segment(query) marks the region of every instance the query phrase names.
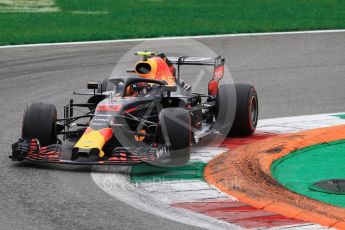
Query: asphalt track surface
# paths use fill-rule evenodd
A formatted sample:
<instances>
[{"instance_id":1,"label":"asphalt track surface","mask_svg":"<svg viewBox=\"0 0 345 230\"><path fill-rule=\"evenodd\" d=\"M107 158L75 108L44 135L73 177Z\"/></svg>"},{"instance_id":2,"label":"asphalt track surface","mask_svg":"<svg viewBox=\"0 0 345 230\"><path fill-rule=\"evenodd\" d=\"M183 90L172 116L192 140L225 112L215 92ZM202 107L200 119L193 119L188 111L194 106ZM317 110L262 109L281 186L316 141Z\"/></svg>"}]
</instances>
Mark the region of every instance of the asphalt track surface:
<instances>
[{"instance_id":1,"label":"asphalt track surface","mask_svg":"<svg viewBox=\"0 0 345 230\"><path fill-rule=\"evenodd\" d=\"M142 212L123 203L106 194L95 185L90 176L90 167L35 166L28 164L14 164L6 157L10 152L10 144L17 140L20 134L22 115L27 102L40 101L56 104L59 111L66 104L74 90L84 88L88 80L100 80L109 75L120 57L136 44L135 42L122 42L124 43L63 46L53 46L0 49L0 150L1 154L0 189L0 229L73 229L193 229L193 227L164 219ZM260 119L267 118L345 111L345 33L323 33L321 34L299 34L197 39L216 52L225 56L235 82L249 82L256 86L260 103Z\"/></svg>"}]
</instances>

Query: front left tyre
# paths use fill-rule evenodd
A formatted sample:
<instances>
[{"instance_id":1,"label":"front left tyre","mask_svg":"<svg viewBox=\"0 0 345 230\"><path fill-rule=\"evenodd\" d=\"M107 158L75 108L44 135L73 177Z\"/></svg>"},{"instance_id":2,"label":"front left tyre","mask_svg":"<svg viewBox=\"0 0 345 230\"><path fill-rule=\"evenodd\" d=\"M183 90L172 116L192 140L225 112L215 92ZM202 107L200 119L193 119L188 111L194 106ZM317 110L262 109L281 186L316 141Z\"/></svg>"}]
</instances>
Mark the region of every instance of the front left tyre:
<instances>
[{"instance_id":1,"label":"front left tyre","mask_svg":"<svg viewBox=\"0 0 345 230\"><path fill-rule=\"evenodd\" d=\"M22 138L37 138L39 141L41 146L46 146L57 143L57 133L56 124L57 114L56 109L54 105L50 104L36 102L28 105L28 106L24 113L22 131Z\"/></svg>"}]
</instances>

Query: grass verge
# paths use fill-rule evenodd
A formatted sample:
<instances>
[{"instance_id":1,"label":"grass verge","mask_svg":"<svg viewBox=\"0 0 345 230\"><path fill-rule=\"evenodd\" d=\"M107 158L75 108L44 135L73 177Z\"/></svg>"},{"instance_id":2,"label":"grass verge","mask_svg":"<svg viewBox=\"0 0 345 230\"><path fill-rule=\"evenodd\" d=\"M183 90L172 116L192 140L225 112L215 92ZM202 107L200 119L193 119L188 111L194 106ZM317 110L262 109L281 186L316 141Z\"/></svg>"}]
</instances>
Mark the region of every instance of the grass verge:
<instances>
[{"instance_id":1,"label":"grass verge","mask_svg":"<svg viewBox=\"0 0 345 230\"><path fill-rule=\"evenodd\" d=\"M338 29L345 28L345 2L341 0L216 0L211 1L197 0L182 1L178 0L96 0L48 0L53 2L56 12L36 12L27 12L23 10L10 9L0 0L0 45L33 43L78 41L154 37L167 36L219 34L250 32L265 32L322 29Z\"/></svg>"}]
</instances>

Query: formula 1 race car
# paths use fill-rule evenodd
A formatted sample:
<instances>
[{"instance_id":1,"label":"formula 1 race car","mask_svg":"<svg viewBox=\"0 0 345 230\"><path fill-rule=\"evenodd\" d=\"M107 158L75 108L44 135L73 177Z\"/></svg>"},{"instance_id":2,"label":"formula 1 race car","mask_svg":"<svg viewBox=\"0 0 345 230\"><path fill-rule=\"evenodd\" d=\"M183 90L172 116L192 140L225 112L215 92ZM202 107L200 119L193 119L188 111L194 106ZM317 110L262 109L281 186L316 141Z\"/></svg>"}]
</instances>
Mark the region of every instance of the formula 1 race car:
<instances>
[{"instance_id":1,"label":"formula 1 race car","mask_svg":"<svg viewBox=\"0 0 345 230\"><path fill-rule=\"evenodd\" d=\"M244 84L219 84L224 74L224 61L223 57L209 58L189 57L185 56L177 57L167 57L163 54L144 51L135 54L142 56L142 60L138 62L133 70L128 70L128 76L107 78L100 82L88 82L87 89L94 91L85 93L75 92L74 95L85 95L89 97L87 103L74 103L73 99L64 108L64 118L58 120L55 105L43 103L30 103L24 113L22 129L22 136L19 141L12 145L12 154L10 158L14 161L31 161L45 163L52 163L86 165L125 165L143 162L165 166L184 165L190 160L190 146L199 142L201 138L212 135L239 136L252 135L256 128L258 119L258 100L256 90L252 85ZM191 87L180 78L180 68L184 65L205 65L214 67L213 76L208 85L208 93L204 94L192 92ZM68 141L72 143L70 159L62 158L63 146ZM77 107L87 109L86 113L75 115L78 111Z\"/></svg>"}]
</instances>

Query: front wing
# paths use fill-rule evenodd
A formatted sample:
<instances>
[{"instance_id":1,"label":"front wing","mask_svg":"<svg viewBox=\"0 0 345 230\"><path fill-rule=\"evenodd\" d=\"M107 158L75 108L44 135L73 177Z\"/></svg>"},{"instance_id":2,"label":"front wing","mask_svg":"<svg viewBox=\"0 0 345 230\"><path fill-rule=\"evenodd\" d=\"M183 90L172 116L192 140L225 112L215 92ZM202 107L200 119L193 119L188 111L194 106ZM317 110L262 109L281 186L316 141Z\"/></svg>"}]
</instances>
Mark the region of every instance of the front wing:
<instances>
[{"instance_id":1,"label":"front wing","mask_svg":"<svg viewBox=\"0 0 345 230\"><path fill-rule=\"evenodd\" d=\"M55 144L43 147L41 147L38 140L34 138L30 139L26 138L20 138L19 141L12 145L12 155L8 156L14 161L27 161L39 163L54 163L58 164L81 165L131 165L140 163L144 162L149 163L155 163L158 159L155 149L151 149L144 151L139 154L132 154L130 150L120 147L114 148L114 149L110 157L96 161L92 161L88 159L79 160L68 160L62 158L62 144Z\"/></svg>"}]
</instances>

